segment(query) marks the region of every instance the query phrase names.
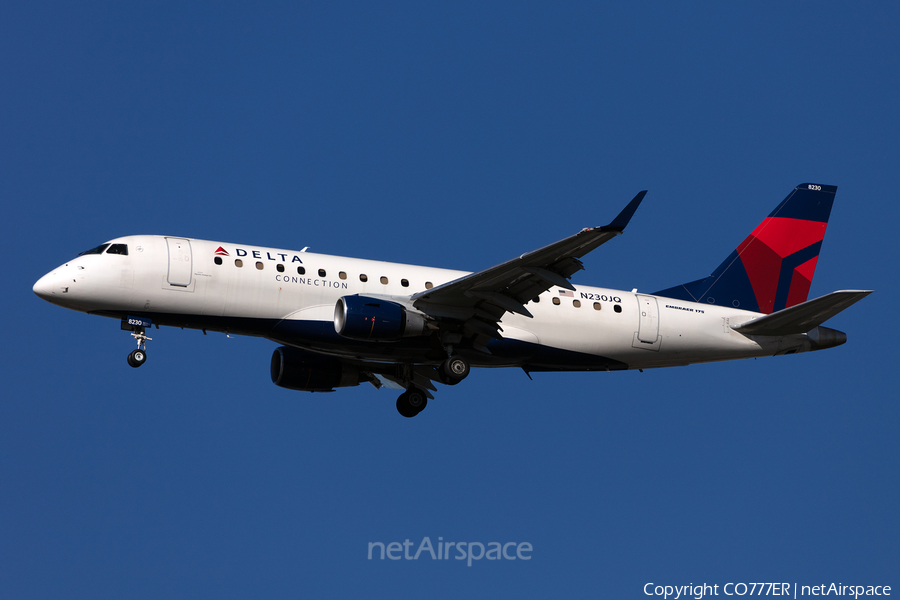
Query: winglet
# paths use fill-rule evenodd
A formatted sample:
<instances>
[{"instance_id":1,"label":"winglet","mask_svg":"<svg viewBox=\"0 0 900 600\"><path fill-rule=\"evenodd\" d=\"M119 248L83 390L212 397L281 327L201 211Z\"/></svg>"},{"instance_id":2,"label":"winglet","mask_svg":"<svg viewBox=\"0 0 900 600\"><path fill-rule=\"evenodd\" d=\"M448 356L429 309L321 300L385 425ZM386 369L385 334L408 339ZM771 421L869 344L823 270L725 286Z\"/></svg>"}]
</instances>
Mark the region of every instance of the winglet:
<instances>
[{"instance_id":1,"label":"winglet","mask_svg":"<svg viewBox=\"0 0 900 600\"><path fill-rule=\"evenodd\" d=\"M623 231L648 191L645 190L638 193L611 223L602 228L608 230Z\"/></svg>"}]
</instances>

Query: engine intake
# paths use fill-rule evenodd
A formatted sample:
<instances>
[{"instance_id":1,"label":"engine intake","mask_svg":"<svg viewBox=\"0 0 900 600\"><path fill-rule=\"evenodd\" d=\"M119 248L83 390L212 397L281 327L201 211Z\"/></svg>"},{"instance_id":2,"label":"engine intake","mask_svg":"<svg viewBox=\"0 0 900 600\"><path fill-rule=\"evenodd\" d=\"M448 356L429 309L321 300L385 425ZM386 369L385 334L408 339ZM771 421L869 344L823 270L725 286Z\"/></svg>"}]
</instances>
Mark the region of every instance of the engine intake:
<instances>
[{"instance_id":1,"label":"engine intake","mask_svg":"<svg viewBox=\"0 0 900 600\"><path fill-rule=\"evenodd\" d=\"M425 331L425 320L423 315L409 310L398 303L359 295L339 297L335 307L334 320L335 330L339 335L352 339L367 341L395 341L403 337L422 335Z\"/></svg>"},{"instance_id":2,"label":"engine intake","mask_svg":"<svg viewBox=\"0 0 900 600\"><path fill-rule=\"evenodd\" d=\"M351 387L359 384L359 372L357 368L346 364L336 358L317 354L286 346L275 349L271 359L270 372L273 383L277 386L292 390L316 392L332 391L336 387Z\"/></svg>"}]
</instances>

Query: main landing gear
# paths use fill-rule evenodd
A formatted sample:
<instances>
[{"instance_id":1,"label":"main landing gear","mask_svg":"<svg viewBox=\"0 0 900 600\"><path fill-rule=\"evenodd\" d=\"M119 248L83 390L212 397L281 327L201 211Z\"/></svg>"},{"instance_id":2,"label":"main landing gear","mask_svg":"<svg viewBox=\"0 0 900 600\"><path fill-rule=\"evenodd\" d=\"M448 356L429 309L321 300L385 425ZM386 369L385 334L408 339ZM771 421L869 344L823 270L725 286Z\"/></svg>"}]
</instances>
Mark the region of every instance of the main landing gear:
<instances>
[{"instance_id":1,"label":"main landing gear","mask_svg":"<svg viewBox=\"0 0 900 600\"><path fill-rule=\"evenodd\" d=\"M396 405L399 413L403 416L409 418L414 417L426 407L427 403L427 397L423 391L416 387L411 387L398 397Z\"/></svg>"},{"instance_id":2,"label":"main landing gear","mask_svg":"<svg viewBox=\"0 0 900 600\"><path fill-rule=\"evenodd\" d=\"M447 385L455 385L464 379L470 372L470 367L467 361L461 356L455 355L449 357L436 368L437 375L441 382ZM405 392L398 397L396 405L398 412L403 416L409 418L414 417L426 407L428 397L426 392L411 384ZM433 386L429 388L434 390Z\"/></svg>"},{"instance_id":3,"label":"main landing gear","mask_svg":"<svg viewBox=\"0 0 900 600\"><path fill-rule=\"evenodd\" d=\"M128 364L132 367L135 368L139 367L145 363L147 358L146 347L146 341L150 341L153 339L147 336L146 336L144 327L140 326L135 326L133 332L130 334L135 338L138 347L128 355L127 360Z\"/></svg>"},{"instance_id":4,"label":"main landing gear","mask_svg":"<svg viewBox=\"0 0 900 600\"><path fill-rule=\"evenodd\" d=\"M458 355L448 357L439 367L438 372L441 382L447 385L455 385L467 377L470 371L470 367L467 361Z\"/></svg>"}]
</instances>

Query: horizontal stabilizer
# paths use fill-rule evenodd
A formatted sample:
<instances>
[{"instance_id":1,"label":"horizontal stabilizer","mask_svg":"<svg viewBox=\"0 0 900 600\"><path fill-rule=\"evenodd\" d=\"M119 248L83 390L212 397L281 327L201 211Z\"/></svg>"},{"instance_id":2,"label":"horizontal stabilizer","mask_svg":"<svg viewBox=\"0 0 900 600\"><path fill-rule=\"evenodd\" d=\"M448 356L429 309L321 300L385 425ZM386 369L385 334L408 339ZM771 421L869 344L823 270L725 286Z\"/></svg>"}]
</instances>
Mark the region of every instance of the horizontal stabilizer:
<instances>
[{"instance_id":1,"label":"horizontal stabilizer","mask_svg":"<svg viewBox=\"0 0 900 600\"><path fill-rule=\"evenodd\" d=\"M776 336L807 333L850 306L872 293L872 291L852 290L836 291L826 295L732 327L737 332L748 335L767 335Z\"/></svg>"}]
</instances>

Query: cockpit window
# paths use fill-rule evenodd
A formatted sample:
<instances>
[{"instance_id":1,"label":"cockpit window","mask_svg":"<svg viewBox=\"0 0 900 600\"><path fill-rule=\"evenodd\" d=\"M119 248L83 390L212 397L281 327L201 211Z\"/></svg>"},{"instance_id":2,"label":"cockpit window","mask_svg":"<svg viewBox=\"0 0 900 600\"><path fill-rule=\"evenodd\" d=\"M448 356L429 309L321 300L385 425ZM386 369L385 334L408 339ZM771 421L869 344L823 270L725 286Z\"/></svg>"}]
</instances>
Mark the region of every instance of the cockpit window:
<instances>
[{"instance_id":1,"label":"cockpit window","mask_svg":"<svg viewBox=\"0 0 900 600\"><path fill-rule=\"evenodd\" d=\"M103 244L99 246L82 252L77 255L79 256L95 254L102 254L110 244Z\"/></svg>"},{"instance_id":2,"label":"cockpit window","mask_svg":"<svg viewBox=\"0 0 900 600\"><path fill-rule=\"evenodd\" d=\"M106 253L111 254L128 255L128 251L127 244L112 244L106 252Z\"/></svg>"}]
</instances>

